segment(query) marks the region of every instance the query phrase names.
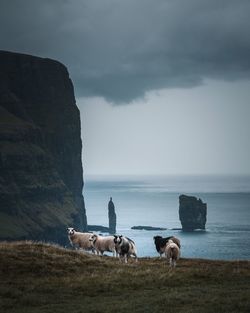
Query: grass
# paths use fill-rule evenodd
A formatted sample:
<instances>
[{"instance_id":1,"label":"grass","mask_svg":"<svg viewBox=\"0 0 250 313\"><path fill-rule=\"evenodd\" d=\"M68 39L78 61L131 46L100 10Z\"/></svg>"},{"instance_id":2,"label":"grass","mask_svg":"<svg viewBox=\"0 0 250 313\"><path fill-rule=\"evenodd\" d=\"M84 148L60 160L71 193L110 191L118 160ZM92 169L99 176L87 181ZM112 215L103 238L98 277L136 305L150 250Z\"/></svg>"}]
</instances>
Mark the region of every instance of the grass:
<instances>
[{"instance_id":1,"label":"grass","mask_svg":"<svg viewBox=\"0 0 250 313\"><path fill-rule=\"evenodd\" d=\"M250 312L250 261L217 261L194 259L180 259L175 270L170 270L165 260L157 258L140 258L138 264L130 260L128 264L122 264L116 259L109 257L100 257L65 249L58 246L40 243L28 242L19 242L9 243L1 242L0 247L0 312L30 313L65 312L81 313L86 312L105 313L142 312L146 313L161 312L193 312L197 313L208 312L214 313L227 312Z\"/></svg>"}]
</instances>

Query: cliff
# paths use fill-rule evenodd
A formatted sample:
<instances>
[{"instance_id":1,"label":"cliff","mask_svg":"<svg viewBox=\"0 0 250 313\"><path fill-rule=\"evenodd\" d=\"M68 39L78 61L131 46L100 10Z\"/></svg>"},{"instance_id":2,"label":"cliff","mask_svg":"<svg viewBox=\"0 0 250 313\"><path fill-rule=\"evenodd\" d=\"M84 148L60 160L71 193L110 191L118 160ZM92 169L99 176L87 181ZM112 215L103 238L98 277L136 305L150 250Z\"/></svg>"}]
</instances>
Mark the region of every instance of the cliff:
<instances>
[{"instance_id":1,"label":"cliff","mask_svg":"<svg viewBox=\"0 0 250 313\"><path fill-rule=\"evenodd\" d=\"M66 67L57 61L22 54L0 51L0 189L0 240L7 239L29 239L53 241L64 244L67 240L65 226L73 226L79 229L87 229L87 222L82 191L83 185L81 155L80 118L79 111L75 102L73 86Z\"/></svg>"},{"instance_id":2,"label":"cliff","mask_svg":"<svg viewBox=\"0 0 250 313\"><path fill-rule=\"evenodd\" d=\"M207 212L207 207L206 203L203 203L201 199L197 199L196 197L181 195L179 198L179 217L182 225L182 229L185 231L192 231L196 229L205 229L206 220Z\"/></svg>"}]
</instances>

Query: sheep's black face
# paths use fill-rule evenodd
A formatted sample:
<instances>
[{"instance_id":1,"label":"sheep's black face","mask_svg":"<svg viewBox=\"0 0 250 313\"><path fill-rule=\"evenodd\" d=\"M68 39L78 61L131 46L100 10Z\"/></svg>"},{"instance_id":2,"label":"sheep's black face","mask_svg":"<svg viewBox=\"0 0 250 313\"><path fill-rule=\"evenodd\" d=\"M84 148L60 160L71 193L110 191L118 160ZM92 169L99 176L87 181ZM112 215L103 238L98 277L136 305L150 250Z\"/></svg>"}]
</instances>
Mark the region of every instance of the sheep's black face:
<instances>
[{"instance_id":1,"label":"sheep's black face","mask_svg":"<svg viewBox=\"0 0 250 313\"><path fill-rule=\"evenodd\" d=\"M68 231L68 235L73 235L75 232L74 228L68 228L67 231Z\"/></svg>"},{"instance_id":2,"label":"sheep's black face","mask_svg":"<svg viewBox=\"0 0 250 313\"><path fill-rule=\"evenodd\" d=\"M153 239L155 243L161 240L159 239L162 239L162 236L154 236Z\"/></svg>"},{"instance_id":3,"label":"sheep's black face","mask_svg":"<svg viewBox=\"0 0 250 313\"><path fill-rule=\"evenodd\" d=\"M115 235L114 238L114 242L117 246L118 245L122 242L122 236L119 236Z\"/></svg>"}]
</instances>

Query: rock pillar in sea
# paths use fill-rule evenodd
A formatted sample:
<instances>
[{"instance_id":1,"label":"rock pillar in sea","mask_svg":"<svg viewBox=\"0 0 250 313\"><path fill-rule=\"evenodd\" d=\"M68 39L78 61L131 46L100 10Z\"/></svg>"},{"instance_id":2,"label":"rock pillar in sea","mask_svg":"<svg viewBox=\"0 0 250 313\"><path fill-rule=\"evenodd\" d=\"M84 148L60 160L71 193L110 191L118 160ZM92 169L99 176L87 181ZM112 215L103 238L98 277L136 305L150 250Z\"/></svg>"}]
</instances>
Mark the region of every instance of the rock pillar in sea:
<instances>
[{"instance_id":1,"label":"rock pillar in sea","mask_svg":"<svg viewBox=\"0 0 250 313\"><path fill-rule=\"evenodd\" d=\"M109 202L108 205L108 209L109 225L109 231L111 234L115 234L116 232L116 218L115 207L111 197Z\"/></svg>"},{"instance_id":2,"label":"rock pillar in sea","mask_svg":"<svg viewBox=\"0 0 250 313\"><path fill-rule=\"evenodd\" d=\"M202 200L192 196L180 195L179 198L179 216L182 226L182 230L185 231L193 231L197 229L205 229L206 220L207 214L207 204L202 202Z\"/></svg>"}]
</instances>

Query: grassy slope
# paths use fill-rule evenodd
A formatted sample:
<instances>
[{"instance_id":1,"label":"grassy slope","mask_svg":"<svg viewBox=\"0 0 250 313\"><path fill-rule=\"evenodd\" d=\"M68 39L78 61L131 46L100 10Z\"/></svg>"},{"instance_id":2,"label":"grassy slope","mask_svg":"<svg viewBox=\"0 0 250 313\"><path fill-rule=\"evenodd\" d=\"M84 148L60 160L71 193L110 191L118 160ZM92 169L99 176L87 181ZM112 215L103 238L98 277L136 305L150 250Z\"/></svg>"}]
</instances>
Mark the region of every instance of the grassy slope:
<instances>
[{"instance_id":1,"label":"grassy slope","mask_svg":"<svg viewBox=\"0 0 250 313\"><path fill-rule=\"evenodd\" d=\"M250 263L246 261L232 262L191 259L181 259L176 269L171 271L164 260L156 258L140 259L136 265L131 259L128 265L120 264L118 260L108 257L99 257L40 243L22 242L0 244L0 312L34 313L41 312L80 312L164 312L200 312L250 312Z\"/></svg>"}]
</instances>

